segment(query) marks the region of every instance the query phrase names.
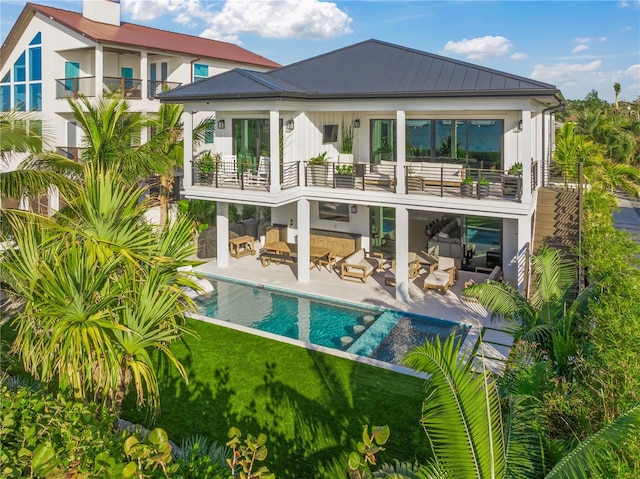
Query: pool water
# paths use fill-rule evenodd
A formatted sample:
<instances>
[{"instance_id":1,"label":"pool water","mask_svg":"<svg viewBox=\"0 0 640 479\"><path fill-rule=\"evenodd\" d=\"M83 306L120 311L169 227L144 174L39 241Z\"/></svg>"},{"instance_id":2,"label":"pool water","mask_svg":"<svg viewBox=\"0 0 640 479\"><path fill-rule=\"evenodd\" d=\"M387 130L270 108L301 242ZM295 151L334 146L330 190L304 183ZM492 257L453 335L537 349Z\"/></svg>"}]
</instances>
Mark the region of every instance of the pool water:
<instances>
[{"instance_id":1,"label":"pool water","mask_svg":"<svg viewBox=\"0 0 640 479\"><path fill-rule=\"evenodd\" d=\"M467 227L467 241L471 243L478 243L490 245L500 245L501 235L500 230L491 229L483 228Z\"/></svg>"},{"instance_id":2,"label":"pool water","mask_svg":"<svg viewBox=\"0 0 640 479\"><path fill-rule=\"evenodd\" d=\"M454 332L466 337L467 327L456 323L391 311L347 305L226 281L212 280L215 292L195 298L200 314L205 316L282 336L385 361L397 364L405 353L415 345L422 345L426 340L438 335L445 337Z\"/></svg>"}]
</instances>

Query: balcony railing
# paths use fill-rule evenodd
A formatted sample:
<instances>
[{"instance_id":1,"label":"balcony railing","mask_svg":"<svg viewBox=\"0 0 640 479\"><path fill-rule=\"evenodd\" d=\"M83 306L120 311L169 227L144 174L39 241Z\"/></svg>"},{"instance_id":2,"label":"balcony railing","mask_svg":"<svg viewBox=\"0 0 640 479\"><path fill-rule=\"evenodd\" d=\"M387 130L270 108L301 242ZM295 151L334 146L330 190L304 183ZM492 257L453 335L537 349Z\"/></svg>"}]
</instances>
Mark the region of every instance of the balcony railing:
<instances>
[{"instance_id":1,"label":"balcony railing","mask_svg":"<svg viewBox=\"0 0 640 479\"><path fill-rule=\"evenodd\" d=\"M78 78L68 78L56 80L56 98L77 98L80 96L95 96L95 77L82 77Z\"/></svg>"},{"instance_id":2,"label":"balcony railing","mask_svg":"<svg viewBox=\"0 0 640 479\"><path fill-rule=\"evenodd\" d=\"M181 85L181 83L155 80L148 80L148 98L152 99L156 98L158 94L167 91L169 91Z\"/></svg>"},{"instance_id":3,"label":"balcony railing","mask_svg":"<svg viewBox=\"0 0 640 479\"><path fill-rule=\"evenodd\" d=\"M104 87L112 92L118 91L122 92L124 98L138 99L142 99L142 80L138 79L117 77L103 77Z\"/></svg>"},{"instance_id":4,"label":"balcony railing","mask_svg":"<svg viewBox=\"0 0 640 479\"><path fill-rule=\"evenodd\" d=\"M217 188L238 188L243 190L252 189L269 191L271 176L269 163L261 163L256 166L246 163L238 163L234 161L224 161L216 164L213 170L204 172L199 170L197 162L193 162L192 175L192 181L194 186L209 186ZM299 162L289 162L281 165L281 188L286 189L299 186Z\"/></svg>"},{"instance_id":5,"label":"balcony railing","mask_svg":"<svg viewBox=\"0 0 640 479\"><path fill-rule=\"evenodd\" d=\"M56 146L56 152L61 155L76 162L78 162L80 158L81 154L82 148L78 147L64 146Z\"/></svg>"},{"instance_id":6,"label":"balcony railing","mask_svg":"<svg viewBox=\"0 0 640 479\"><path fill-rule=\"evenodd\" d=\"M337 188L345 188L363 190L378 190L395 191L396 182L396 164L393 162L383 162L379 164L340 164L330 162L324 165L315 165L304 162L305 174L305 186Z\"/></svg>"}]
</instances>

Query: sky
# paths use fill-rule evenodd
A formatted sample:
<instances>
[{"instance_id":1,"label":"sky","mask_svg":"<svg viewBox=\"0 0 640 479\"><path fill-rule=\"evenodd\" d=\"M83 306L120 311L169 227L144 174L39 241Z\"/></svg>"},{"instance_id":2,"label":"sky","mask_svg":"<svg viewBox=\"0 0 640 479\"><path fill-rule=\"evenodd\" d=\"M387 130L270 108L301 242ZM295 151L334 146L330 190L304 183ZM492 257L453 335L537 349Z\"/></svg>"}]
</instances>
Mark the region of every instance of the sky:
<instances>
[{"instance_id":1,"label":"sky","mask_svg":"<svg viewBox=\"0 0 640 479\"><path fill-rule=\"evenodd\" d=\"M401 1L362 0L354 1L289 0L120 0L122 21L234 43L283 65L292 63L369 39L375 39L436 54L552 84L559 88L567 99L582 99L594 89L600 98L613 103L615 96L613 84L621 84L620 100L635 101L640 97L640 0L566 1L483 1L477 0L455 1ZM27 1L20 0L0 0L0 32L3 43ZM82 8L82 0L33 0L34 3L80 12Z\"/></svg>"}]
</instances>

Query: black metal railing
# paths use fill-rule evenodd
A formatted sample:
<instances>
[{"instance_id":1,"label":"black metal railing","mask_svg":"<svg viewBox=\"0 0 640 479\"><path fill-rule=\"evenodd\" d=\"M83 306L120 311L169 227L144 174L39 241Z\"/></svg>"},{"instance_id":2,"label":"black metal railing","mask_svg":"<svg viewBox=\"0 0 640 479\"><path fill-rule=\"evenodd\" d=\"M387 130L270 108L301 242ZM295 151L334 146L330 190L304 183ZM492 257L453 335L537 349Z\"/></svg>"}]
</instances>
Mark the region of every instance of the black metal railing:
<instances>
[{"instance_id":1,"label":"black metal railing","mask_svg":"<svg viewBox=\"0 0 640 479\"><path fill-rule=\"evenodd\" d=\"M297 162L288 162L281 165L281 188L285 189L299 186L299 173L300 163L296 161Z\"/></svg>"}]
</instances>

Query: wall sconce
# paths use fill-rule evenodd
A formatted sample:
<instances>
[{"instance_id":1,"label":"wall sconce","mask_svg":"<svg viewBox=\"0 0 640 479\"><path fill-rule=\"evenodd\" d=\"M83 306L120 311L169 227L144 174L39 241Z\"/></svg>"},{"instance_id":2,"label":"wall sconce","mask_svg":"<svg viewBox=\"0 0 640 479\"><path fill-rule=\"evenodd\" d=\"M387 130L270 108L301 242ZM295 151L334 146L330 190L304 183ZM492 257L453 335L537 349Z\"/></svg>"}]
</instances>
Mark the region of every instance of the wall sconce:
<instances>
[{"instance_id":1,"label":"wall sconce","mask_svg":"<svg viewBox=\"0 0 640 479\"><path fill-rule=\"evenodd\" d=\"M522 120L519 120L517 126L514 131L514 132L518 133L522 132L522 127L523 123Z\"/></svg>"},{"instance_id":2,"label":"wall sconce","mask_svg":"<svg viewBox=\"0 0 640 479\"><path fill-rule=\"evenodd\" d=\"M286 128L287 132L292 132L294 129L295 124L293 119L291 119L286 122Z\"/></svg>"},{"instance_id":3,"label":"wall sconce","mask_svg":"<svg viewBox=\"0 0 640 479\"><path fill-rule=\"evenodd\" d=\"M217 123L217 126L219 130L224 130L225 128L225 121L224 119L220 119Z\"/></svg>"},{"instance_id":4,"label":"wall sconce","mask_svg":"<svg viewBox=\"0 0 640 479\"><path fill-rule=\"evenodd\" d=\"M354 128L360 128L360 121L359 119L355 119L353 123Z\"/></svg>"},{"instance_id":5,"label":"wall sconce","mask_svg":"<svg viewBox=\"0 0 640 479\"><path fill-rule=\"evenodd\" d=\"M357 206L356 204L352 204L350 208L351 213L353 214L357 214Z\"/></svg>"}]
</instances>

